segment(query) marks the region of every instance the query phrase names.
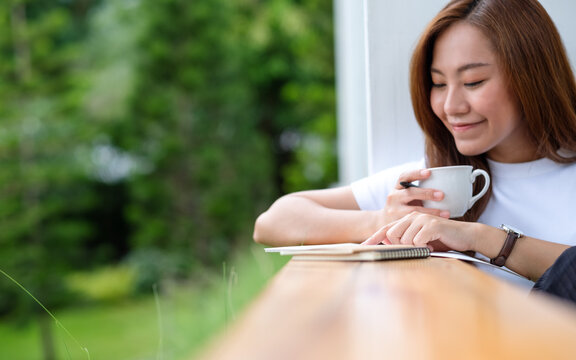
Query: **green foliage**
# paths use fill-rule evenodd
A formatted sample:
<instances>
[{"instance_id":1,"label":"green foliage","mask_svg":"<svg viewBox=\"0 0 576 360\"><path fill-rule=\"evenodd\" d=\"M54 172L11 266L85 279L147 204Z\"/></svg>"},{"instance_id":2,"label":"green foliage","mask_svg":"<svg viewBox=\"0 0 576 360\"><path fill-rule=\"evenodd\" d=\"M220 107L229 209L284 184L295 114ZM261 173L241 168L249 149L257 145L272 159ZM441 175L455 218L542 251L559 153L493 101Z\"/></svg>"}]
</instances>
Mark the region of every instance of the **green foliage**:
<instances>
[{"instance_id":1,"label":"green foliage","mask_svg":"<svg viewBox=\"0 0 576 360\"><path fill-rule=\"evenodd\" d=\"M138 268L134 281L139 292L161 282L163 277L186 277L210 266L218 268L232 251L250 241L254 218L283 192L328 185L336 180L335 121L332 10L331 0L192 0L67 0L47 2L42 0L9 0L0 5L0 156L0 265L52 308L74 300L65 285L66 275L125 262ZM13 286L0 280L0 314L33 314L34 305Z\"/></svg>"},{"instance_id":2,"label":"green foliage","mask_svg":"<svg viewBox=\"0 0 576 360\"><path fill-rule=\"evenodd\" d=\"M143 13L149 14L147 30L140 45L141 49L150 48L140 57L141 72L149 75L137 84L135 94L147 94L146 100L139 96L133 97L132 112L136 121L122 124L131 136L119 138L119 144L131 152L152 160L154 167L150 173L130 179L133 201L129 210L136 230L133 238L135 246L148 246L152 243L186 252L191 258L204 264L217 262L237 238L246 238L249 221L254 215L253 203L269 194L266 170L266 154L262 138L255 129L256 119L251 108L251 89L243 74L244 35L234 29L234 2L213 0L209 1L196 1L192 7L181 1L151 1L143 4ZM255 157L263 166L255 166Z\"/></svg>"},{"instance_id":3,"label":"green foliage","mask_svg":"<svg viewBox=\"0 0 576 360\"><path fill-rule=\"evenodd\" d=\"M331 17L332 11L332 2L311 0L298 2L282 0L269 1L270 6L254 16L256 20L252 35L257 46L252 61L253 76L258 94L261 126L274 141L275 166L273 175L281 193L288 192L314 187L324 187L336 180L336 151L335 138L336 134L333 51L333 26Z\"/></svg>"},{"instance_id":4,"label":"green foliage","mask_svg":"<svg viewBox=\"0 0 576 360\"><path fill-rule=\"evenodd\" d=\"M58 319L90 354L91 359L192 359L203 350L214 335L232 322L266 283L286 262L286 257L265 253L259 245L245 248L226 263L225 270L199 273L191 281L184 283L170 283L160 288L158 299L159 311L152 295L127 299L122 302L94 303L71 309L62 309L54 314ZM40 359L41 354L37 347L37 323L16 324L10 321L0 321L0 338L2 342L0 349L0 359ZM86 353L57 327L55 336L59 359L86 359Z\"/></svg>"},{"instance_id":5,"label":"green foliage","mask_svg":"<svg viewBox=\"0 0 576 360\"><path fill-rule=\"evenodd\" d=\"M289 1L273 1L264 7L255 2L233 2L222 0L204 0L191 3L173 0L141 2L137 17L143 30L137 45L128 46L139 54L135 63L139 76L134 85L129 119L120 117L112 131L113 145L151 164L149 171L134 175L128 181L131 200L127 212L134 229L132 244L137 247L156 246L185 253L197 264L218 264L234 245L250 237L253 219L280 192L325 185L336 179L334 142L335 134L332 35L332 24L320 11L330 13L330 2L296 4ZM291 133L301 144L285 142Z\"/></svg>"},{"instance_id":6,"label":"green foliage","mask_svg":"<svg viewBox=\"0 0 576 360\"><path fill-rule=\"evenodd\" d=\"M183 254L171 253L157 249L151 248L141 248L131 252L124 261L124 265L132 270L134 274L133 285L134 289L139 293L144 293L151 294L154 288L162 285L162 283L168 279L186 279L190 273L189 257Z\"/></svg>"},{"instance_id":7,"label":"green foliage","mask_svg":"<svg viewBox=\"0 0 576 360\"><path fill-rule=\"evenodd\" d=\"M72 14L67 8L38 1L9 1L1 5L0 16L4 31L0 31L0 45L3 56L0 74L4 80L0 89L0 134L0 229L0 262L5 270L28 287L34 293L46 299L47 305L53 307L67 302L68 298L61 279L65 272L83 261L85 240L91 236L93 230L91 222L82 215L94 205L94 196L88 187L89 181L79 164L74 150L89 136L92 128L79 121L72 109L74 105L69 99L77 90L70 87L71 77L70 69L77 51L78 41L67 35L78 30ZM30 314L33 307L29 299L7 282L0 281L0 315L13 307L20 309L20 315Z\"/></svg>"},{"instance_id":8,"label":"green foliage","mask_svg":"<svg viewBox=\"0 0 576 360\"><path fill-rule=\"evenodd\" d=\"M67 285L71 290L85 300L99 302L109 302L125 300L134 294L135 284L137 275L134 268L125 265L123 266L110 266L101 268L91 272L81 272L70 274L67 280Z\"/></svg>"}]
</instances>

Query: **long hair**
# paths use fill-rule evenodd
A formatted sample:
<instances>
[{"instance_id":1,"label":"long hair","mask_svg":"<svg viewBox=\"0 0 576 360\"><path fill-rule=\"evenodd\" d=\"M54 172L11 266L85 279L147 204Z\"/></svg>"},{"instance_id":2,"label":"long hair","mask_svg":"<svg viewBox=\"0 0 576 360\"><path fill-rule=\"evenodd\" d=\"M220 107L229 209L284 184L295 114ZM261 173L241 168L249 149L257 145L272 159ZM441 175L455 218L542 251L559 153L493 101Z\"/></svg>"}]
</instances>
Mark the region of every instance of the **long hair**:
<instances>
[{"instance_id":1,"label":"long hair","mask_svg":"<svg viewBox=\"0 0 576 360\"><path fill-rule=\"evenodd\" d=\"M455 22L463 22L476 26L491 42L511 92L515 94L523 119L526 123L530 139L535 145L538 156L548 158L560 163L576 162L576 94L576 82L562 40L552 20L537 0L453 0L445 6L426 28L415 48L410 65L410 83L412 103L416 118L425 135L426 162L429 167L456 165L470 165L490 171L486 155L465 156L460 153L450 132L433 112L430 102L432 83L430 71L435 43L438 37ZM476 221L485 209L492 191L492 187L461 220ZM568 150L568 155L564 156L560 149ZM483 184L479 183L475 185L477 191Z\"/></svg>"}]
</instances>

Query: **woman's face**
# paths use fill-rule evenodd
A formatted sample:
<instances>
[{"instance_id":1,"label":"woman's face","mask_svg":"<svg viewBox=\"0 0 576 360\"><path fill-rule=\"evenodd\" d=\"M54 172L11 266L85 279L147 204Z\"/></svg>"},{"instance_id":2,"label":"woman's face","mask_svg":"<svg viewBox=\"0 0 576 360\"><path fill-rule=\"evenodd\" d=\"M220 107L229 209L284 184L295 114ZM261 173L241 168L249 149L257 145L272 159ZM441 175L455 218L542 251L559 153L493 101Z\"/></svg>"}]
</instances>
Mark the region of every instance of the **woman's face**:
<instances>
[{"instance_id":1,"label":"woman's face","mask_svg":"<svg viewBox=\"0 0 576 360\"><path fill-rule=\"evenodd\" d=\"M470 156L486 153L493 160L501 162L521 162L534 160L535 147L530 143L517 101L510 91L499 66L497 57L488 38L474 26L460 21L451 26L438 37L434 47L431 74L433 84L430 101L433 111L442 121L454 138L457 147L460 153Z\"/></svg>"}]
</instances>

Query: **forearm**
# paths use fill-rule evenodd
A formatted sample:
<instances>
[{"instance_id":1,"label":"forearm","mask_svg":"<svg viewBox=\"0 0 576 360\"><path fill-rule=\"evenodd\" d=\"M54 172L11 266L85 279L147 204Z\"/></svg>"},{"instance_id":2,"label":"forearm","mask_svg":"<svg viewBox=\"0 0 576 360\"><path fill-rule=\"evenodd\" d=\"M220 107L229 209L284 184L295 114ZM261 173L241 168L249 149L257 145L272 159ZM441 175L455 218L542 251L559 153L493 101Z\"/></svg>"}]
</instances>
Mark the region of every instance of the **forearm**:
<instances>
[{"instance_id":1,"label":"forearm","mask_svg":"<svg viewBox=\"0 0 576 360\"><path fill-rule=\"evenodd\" d=\"M516 243L511 253L506 262L505 266L516 272L529 278L534 281L538 279L569 246L550 242L533 238L529 236L522 236ZM506 233L499 229L485 225L479 224L479 230L482 234L475 250L490 258L496 257L503 245L506 237Z\"/></svg>"},{"instance_id":2,"label":"forearm","mask_svg":"<svg viewBox=\"0 0 576 360\"><path fill-rule=\"evenodd\" d=\"M256 242L272 246L350 242L361 242L373 234L380 227L378 212L347 209L338 209L326 207L304 197L296 196L286 196L278 200L264 213L258 217L255 225L254 238Z\"/></svg>"}]
</instances>

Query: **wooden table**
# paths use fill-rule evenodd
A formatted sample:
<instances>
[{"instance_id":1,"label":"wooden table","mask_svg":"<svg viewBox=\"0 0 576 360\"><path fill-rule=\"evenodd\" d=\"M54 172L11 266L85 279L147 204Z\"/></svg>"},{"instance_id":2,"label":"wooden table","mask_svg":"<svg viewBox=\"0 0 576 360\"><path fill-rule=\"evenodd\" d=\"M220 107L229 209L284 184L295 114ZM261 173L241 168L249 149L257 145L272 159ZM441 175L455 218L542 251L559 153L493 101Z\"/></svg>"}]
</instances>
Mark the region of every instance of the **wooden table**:
<instances>
[{"instance_id":1,"label":"wooden table","mask_svg":"<svg viewBox=\"0 0 576 360\"><path fill-rule=\"evenodd\" d=\"M325 262L291 261L284 267L242 317L214 342L202 358L207 359L261 360L348 359L576 359L576 308L543 296L529 295L523 290L486 275L471 265L454 259L429 258L427 259L372 262Z\"/></svg>"}]
</instances>

